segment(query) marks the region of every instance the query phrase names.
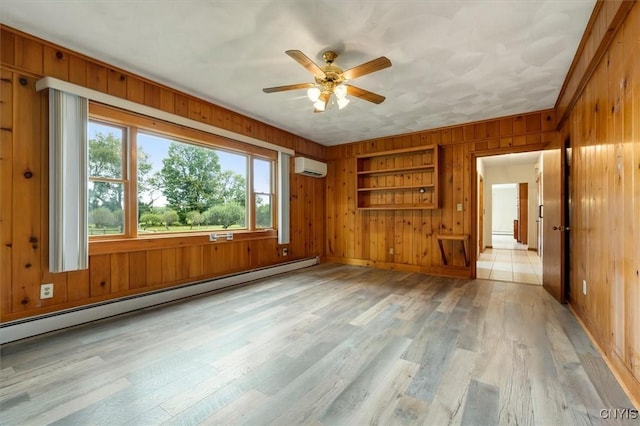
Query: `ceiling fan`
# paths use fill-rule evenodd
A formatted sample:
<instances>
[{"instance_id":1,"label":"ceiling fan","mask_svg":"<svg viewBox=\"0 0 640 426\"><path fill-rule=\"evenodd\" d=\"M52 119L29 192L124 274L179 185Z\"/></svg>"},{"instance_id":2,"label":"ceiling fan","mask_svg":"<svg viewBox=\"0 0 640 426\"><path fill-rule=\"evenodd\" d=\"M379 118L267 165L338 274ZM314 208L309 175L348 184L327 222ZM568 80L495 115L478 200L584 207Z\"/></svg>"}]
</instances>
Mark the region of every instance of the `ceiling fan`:
<instances>
[{"instance_id":1,"label":"ceiling fan","mask_svg":"<svg viewBox=\"0 0 640 426\"><path fill-rule=\"evenodd\" d=\"M386 97L352 85L345 82L355 78L378 71L391 66L391 61L385 57L380 57L344 71L333 63L338 55L332 51L325 51L322 55L325 65L319 66L302 52L298 50L289 50L284 52L295 60L311 73L315 79L315 83L303 83L266 88L262 90L267 93L301 89L308 89L307 95L314 104L314 112L322 112L326 110L332 94L335 96L339 109L345 107L349 102L345 95L349 95L377 104L382 103Z\"/></svg>"}]
</instances>

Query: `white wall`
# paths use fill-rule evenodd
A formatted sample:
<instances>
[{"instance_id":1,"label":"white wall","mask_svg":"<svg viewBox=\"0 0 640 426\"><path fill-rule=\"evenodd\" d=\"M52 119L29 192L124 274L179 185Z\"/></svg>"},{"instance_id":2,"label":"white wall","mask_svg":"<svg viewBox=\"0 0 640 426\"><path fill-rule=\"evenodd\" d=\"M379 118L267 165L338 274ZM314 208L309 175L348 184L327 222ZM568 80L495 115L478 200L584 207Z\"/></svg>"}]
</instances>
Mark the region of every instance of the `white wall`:
<instances>
[{"instance_id":1,"label":"white wall","mask_svg":"<svg viewBox=\"0 0 640 426\"><path fill-rule=\"evenodd\" d=\"M528 182L529 200L528 248L537 249L538 244L537 237L537 226L536 219L538 214L537 209L538 192L536 182L536 164L532 163L527 165L517 165L501 167L491 167L486 164L484 168L485 190L485 220L484 235L485 245L491 245L492 225L491 217L493 213L492 196L490 189L493 184L514 183Z\"/></svg>"},{"instance_id":2,"label":"white wall","mask_svg":"<svg viewBox=\"0 0 640 426\"><path fill-rule=\"evenodd\" d=\"M513 221L518 218L517 213L517 199L518 195L517 186L514 182L513 184L493 184L491 189L492 195L492 204L500 208L493 209L493 213L491 217L492 233L506 235L513 235Z\"/></svg>"},{"instance_id":3,"label":"white wall","mask_svg":"<svg viewBox=\"0 0 640 426\"><path fill-rule=\"evenodd\" d=\"M477 164L477 187L476 185L477 191L476 197L479 201L480 193L480 178L485 179L484 176L485 176L484 163L479 158ZM484 212L479 212L476 219L477 219L476 228L479 234L480 224L480 215ZM477 254L479 256L480 250L484 248L485 244L479 243L477 249ZM484 220L487 220L489 217L485 216ZM487 187L485 185L485 192L487 191ZM484 235L482 240L485 240ZM479 240L479 236L478 234L478 242Z\"/></svg>"}]
</instances>

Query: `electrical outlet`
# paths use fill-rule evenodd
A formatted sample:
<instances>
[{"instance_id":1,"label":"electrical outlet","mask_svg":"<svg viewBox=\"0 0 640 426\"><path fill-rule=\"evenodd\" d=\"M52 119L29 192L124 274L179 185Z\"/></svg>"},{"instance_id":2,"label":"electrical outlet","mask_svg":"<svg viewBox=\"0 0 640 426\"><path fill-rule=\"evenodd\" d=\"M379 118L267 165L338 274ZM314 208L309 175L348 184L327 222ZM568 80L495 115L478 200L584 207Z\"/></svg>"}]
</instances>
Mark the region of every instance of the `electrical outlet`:
<instances>
[{"instance_id":1,"label":"electrical outlet","mask_svg":"<svg viewBox=\"0 0 640 426\"><path fill-rule=\"evenodd\" d=\"M394 248L389 248L389 254L392 255L393 255L395 251L394 252Z\"/></svg>"},{"instance_id":2,"label":"electrical outlet","mask_svg":"<svg viewBox=\"0 0 640 426\"><path fill-rule=\"evenodd\" d=\"M583 280L583 286L582 290L584 295L587 295L587 281L585 280Z\"/></svg>"},{"instance_id":3,"label":"electrical outlet","mask_svg":"<svg viewBox=\"0 0 640 426\"><path fill-rule=\"evenodd\" d=\"M289 248L285 247L283 248L282 249L282 256L284 257L288 256L288 249Z\"/></svg>"},{"instance_id":4,"label":"electrical outlet","mask_svg":"<svg viewBox=\"0 0 640 426\"><path fill-rule=\"evenodd\" d=\"M53 294L54 284L52 283L48 283L46 284L42 284L41 287L40 295L40 299L46 299L53 298Z\"/></svg>"},{"instance_id":5,"label":"electrical outlet","mask_svg":"<svg viewBox=\"0 0 640 426\"><path fill-rule=\"evenodd\" d=\"M457 211L459 212L463 211L463 205L462 203L458 203L457 206Z\"/></svg>"}]
</instances>

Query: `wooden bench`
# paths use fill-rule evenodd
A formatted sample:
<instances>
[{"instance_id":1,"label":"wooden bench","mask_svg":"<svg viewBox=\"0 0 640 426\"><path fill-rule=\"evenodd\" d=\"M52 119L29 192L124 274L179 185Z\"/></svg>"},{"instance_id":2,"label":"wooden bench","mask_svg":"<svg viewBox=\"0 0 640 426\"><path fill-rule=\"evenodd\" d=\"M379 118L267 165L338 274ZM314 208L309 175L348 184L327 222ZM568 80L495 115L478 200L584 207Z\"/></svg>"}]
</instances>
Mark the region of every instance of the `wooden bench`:
<instances>
[{"instance_id":1,"label":"wooden bench","mask_svg":"<svg viewBox=\"0 0 640 426\"><path fill-rule=\"evenodd\" d=\"M436 236L441 254L443 265L447 266L448 262L443 246L443 240L460 241L462 248L462 253L465 267L469 267L469 261L466 250L465 243L469 238L469 234L439 234Z\"/></svg>"}]
</instances>

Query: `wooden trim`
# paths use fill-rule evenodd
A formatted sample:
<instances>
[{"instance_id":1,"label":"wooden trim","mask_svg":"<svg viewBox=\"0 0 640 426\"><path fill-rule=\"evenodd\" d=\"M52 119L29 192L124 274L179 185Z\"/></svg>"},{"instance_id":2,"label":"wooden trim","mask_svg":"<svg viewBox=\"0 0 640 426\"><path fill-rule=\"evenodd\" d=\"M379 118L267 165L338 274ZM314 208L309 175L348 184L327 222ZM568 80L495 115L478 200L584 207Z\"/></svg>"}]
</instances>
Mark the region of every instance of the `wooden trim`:
<instances>
[{"instance_id":1,"label":"wooden trim","mask_svg":"<svg viewBox=\"0 0 640 426\"><path fill-rule=\"evenodd\" d=\"M97 296L87 298L83 300L82 308L90 308L92 305L133 296L142 296L159 290L170 289L178 289L182 286L189 286L211 280L224 279L225 277L254 272L271 267L276 267L297 260L305 260L303 259L282 259L269 265L265 268L259 267L222 274L217 276L203 275L195 277L183 278L175 281L149 286L143 288L129 289ZM2 313L2 323L7 323L13 321L22 320L47 314L60 312L79 307L76 301L69 301L51 306L44 306L30 310L27 318L22 312L6 313ZM225 290L225 287L211 291L217 292ZM248 284L246 282L233 285L239 286Z\"/></svg>"},{"instance_id":2,"label":"wooden trim","mask_svg":"<svg viewBox=\"0 0 640 426\"><path fill-rule=\"evenodd\" d=\"M438 144L422 145L422 146L388 150L366 153L355 156L355 179L356 204L357 210L396 210L435 209L439 207L439 172L438 165L440 153ZM417 201L415 194L411 195L414 190L420 194ZM409 167L405 168L399 164L405 164L410 161ZM421 197L424 193L426 198Z\"/></svg>"},{"instance_id":3,"label":"wooden trim","mask_svg":"<svg viewBox=\"0 0 640 426\"><path fill-rule=\"evenodd\" d=\"M631 9L637 2L629 0L615 1L598 0L584 33L562 87L554 108L557 114L557 129L561 128L590 79ZM612 11L610 7L618 8Z\"/></svg>"},{"instance_id":4,"label":"wooden trim","mask_svg":"<svg viewBox=\"0 0 640 426\"><path fill-rule=\"evenodd\" d=\"M185 247L197 245L220 244L232 243L238 241L249 241L265 239L273 239L277 238L277 230L271 230L249 231L234 231L232 241L223 240L212 242L208 239L211 233L225 233L220 230L216 231L199 232L192 234L184 234L186 233L172 234L168 233L164 234L148 236L139 236L136 238L125 238L106 240L91 240L89 244L89 256L117 253L143 251L176 247Z\"/></svg>"},{"instance_id":5,"label":"wooden trim","mask_svg":"<svg viewBox=\"0 0 640 426\"><path fill-rule=\"evenodd\" d=\"M640 383L634 379L632 372L628 370L623 361L618 358L614 351L607 347L603 347L591 332L591 328L586 325L583 319L586 317L580 307L569 300L568 307L596 349L597 350L636 409L640 410ZM630 408L628 407L620 407L623 408Z\"/></svg>"},{"instance_id":6,"label":"wooden trim","mask_svg":"<svg viewBox=\"0 0 640 426\"><path fill-rule=\"evenodd\" d=\"M127 173L125 186L126 200L127 205L123 208L126 213L125 222L125 235L130 238L138 236L138 203L137 194L138 190L137 147L137 128L133 127L128 127L126 146L126 151L124 154L124 158L127 163Z\"/></svg>"},{"instance_id":7,"label":"wooden trim","mask_svg":"<svg viewBox=\"0 0 640 426\"><path fill-rule=\"evenodd\" d=\"M422 188L429 189L433 189L437 186L434 184L419 184L417 185L405 185L399 186L379 187L375 187L357 188L357 191L362 192L387 191L387 190L410 189L417 189Z\"/></svg>"},{"instance_id":8,"label":"wooden trim","mask_svg":"<svg viewBox=\"0 0 640 426\"><path fill-rule=\"evenodd\" d=\"M579 60L582 56L585 50L585 47L590 36L593 31L596 22L604 3L600 0L597 0L588 22L583 33L582 37L572 61L558 96L554 107L557 113L562 98L568 93L569 84L574 75L575 75ZM560 116L557 116L557 127L560 128L562 120Z\"/></svg>"},{"instance_id":9,"label":"wooden trim","mask_svg":"<svg viewBox=\"0 0 640 426\"><path fill-rule=\"evenodd\" d=\"M432 150L436 151L438 148L438 146L434 144L424 146L390 150L381 151L358 155L357 154L356 159L368 158L382 156L394 156L404 154L409 154L422 151Z\"/></svg>"},{"instance_id":10,"label":"wooden trim","mask_svg":"<svg viewBox=\"0 0 640 426\"><path fill-rule=\"evenodd\" d=\"M363 144L371 146L384 146L384 142L391 138L396 139L411 139L412 137L421 138L426 134L434 134L440 132L447 132L466 127L471 128L491 122L507 121L511 119L525 119L531 116L539 115L542 117L547 116L547 121L553 121L552 125L546 127L543 125L543 130L535 130L520 132L512 132L505 135L501 134L493 137L485 136L475 136L454 141L450 138L446 141L440 141L437 145L441 148L446 146L482 142L493 139L500 139L518 136L532 136L549 133L555 133L557 128L556 113L556 109L552 108L529 113L517 114L505 116L492 117L472 122L421 130L390 136L352 142L340 145L328 146L327 157L322 161L328 161L332 160L331 151L337 148L343 148L356 147ZM525 145L513 145L507 148L517 148ZM377 155L373 151L372 154Z\"/></svg>"},{"instance_id":11,"label":"wooden trim","mask_svg":"<svg viewBox=\"0 0 640 426\"><path fill-rule=\"evenodd\" d=\"M272 191L274 187L274 173L278 154L274 151L225 138L198 130L157 120L128 111L124 111L114 107L90 102L90 118L99 121L103 121L122 128L125 135L125 153L123 161L125 191L126 195L125 218L125 232L122 237L138 237L138 227L137 206L137 141L138 130L158 135L180 143L191 144L209 149L235 153L244 157L246 162L247 199L249 203L247 207L247 225L246 230L252 232L263 228L258 228L255 219L257 218L255 204L256 196L253 184L253 176L254 158L270 163ZM113 240L111 236L91 236L92 240L106 239ZM274 193L269 193L273 203L276 199ZM155 238L161 238L167 235L161 233ZM276 224L274 215L271 225Z\"/></svg>"},{"instance_id":12,"label":"wooden trim","mask_svg":"<svg viewBox=\"0 0 640 426\"><path fill-rule=\"evenodd\" d=\"M433 203L425 203L423 204L381 204L374 206L362 207L358 206L357 209L360 210L367 210L371 211L380 210L425 210L436 209L438 208L437 204Z\"/></svg>"},{"instance_id":13,"label":"wooden trim","mask_svg":"<svg viewBox=\"0 0 640 426\"><path fill-rule=\"evenodd\" d=\"M417 166L405 167L389 168L387 169L373 170L357 171L356 175L364 175L362 176L371 175L381 175L394 174L398 172L402 172L426 170L430 170L435 169L435 165L431 165Z\"/></svg>"},{"instance_id":14,"label":"wooden trim","mask_svg":"<svg viewBox=\"0 0 640 426\"><path fill-rule=\"evenodd\" d=\"M54 88L63 91L81 96L100 103L152 117L179 125L217 135L226 138L239 141L280 152L284 152L294 156L296 151L237 133L175 114L169 113L165 111L94 90L67 82L51 77L45 77L36 82L36 90L39 91L50 88Z\"/></svg>"},{"instance_id":15,"label":"wooden trim","mask_svg":"<svg viewBox=\"0 0 640 426\"><path fill-rule=\"evenodd\" d=\"M322 262L330 262L358 266L363 266L384 269L429 274L461 278L470 278L470 276L468 268L440 267L426 267L415 265L403 264L351 258L331 256L326 256L321 259Z\"/></svg>"},{"instance_id":16,"label":"wooden trim","mask_svg":"<svg viewBox=\"0 0 640 426\"><path fill-rule=\"evenodd\" d=\"M102 119L123 127L129 127L134 126L147 132L173 138L181 139L199 145L218 148L229 151L245 154L247 153L273 160L277 159L277 151L253 145L240 141L228 138L198 129L195 129L178 124L164 121L144 116L134 112L124 110L94 102L89 102L89 109L90 118Z\"/></svg>"},{"instance_id":17,"label":"wooden trim","mask_svg":"<svg viewBox=\"0 0 640 426\"><path fill-rule=\"evenodd\" d=\"M475 279L477 276L477 270L478 232L477 228L478 222L478 195L477 180L475 177L477 174L477 159L482 157L512 153L543 151L548 144L546 143L535 144L492 149L470 152L470 174L473 178L471 180L471 192L470 196L471 202L471 210L469 256L469 261L471 269L471 277ZM489 248L493 249L493 245L488 245L484 248Z\"/></svg>"},{"instance_id":18,"label":"wooden trim","mask_svg":"<svg viewBox=\"0 0 640 426\"><path fill-rule=\"evenodd\" d=\"M248 201L247 211L248 229L251 230L255 229L256 223L256 210L255 205L256 197L254 185L254 166L252 158L248 158L247 170L248 190L248 194L246 194Z\"/></svg>"}]
</instances>

